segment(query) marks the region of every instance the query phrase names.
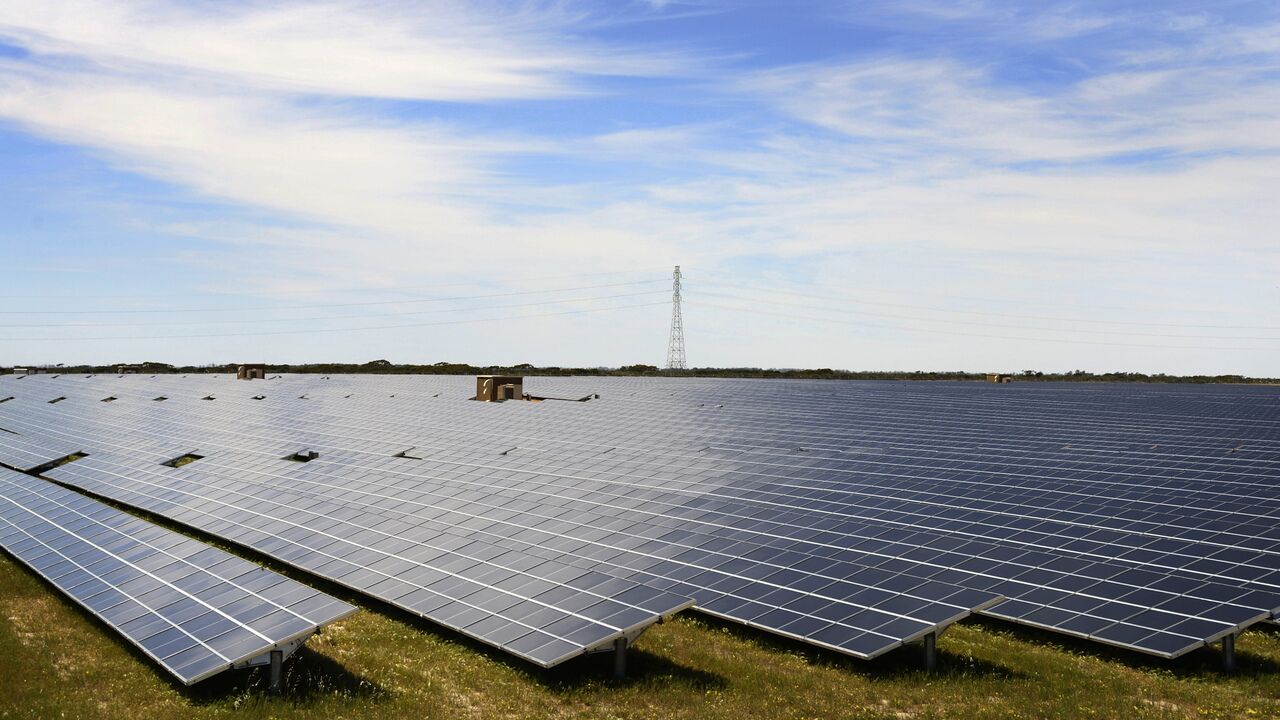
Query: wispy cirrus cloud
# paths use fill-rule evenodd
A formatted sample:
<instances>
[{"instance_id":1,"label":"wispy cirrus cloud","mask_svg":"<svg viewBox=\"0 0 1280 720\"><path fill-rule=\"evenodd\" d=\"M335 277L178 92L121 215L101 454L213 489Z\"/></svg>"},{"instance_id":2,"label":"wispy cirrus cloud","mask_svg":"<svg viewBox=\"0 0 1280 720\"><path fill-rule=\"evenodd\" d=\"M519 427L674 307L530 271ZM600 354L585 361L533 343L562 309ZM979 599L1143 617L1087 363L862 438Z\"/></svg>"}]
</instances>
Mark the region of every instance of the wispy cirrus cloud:
<instances>
[{"instance_id":1,"label":"wispy cirrus cloud","mask_svg":"<svg viewBox=\"0 0 1280 720\"><path fill-rule=\"evenodd\" d=\"M500 259L508 277L691 264L691 296L700 276L853 287L888 297L934 292L1030 300L1098 298L1170 321L1161 301L1212 294L1202 306L1240 315L1255 313L1280 262L1269 232L1280 220L1272 199L1280 185L1280 78L1265 8L1243 18L1172 5L998 2L813 4L809 25L793 4L689 3L628 3L613 13L575 2L192 4L165 1L98 3L51 1L34 6L0 5L0 43L22 52L0 52L0 119L16 133L75 149L121 175L159 182L199 212L159 196L125 204L137 230L200 243L182 248L177 260L209 271L212 282L266 294L358 284L377 290L473 277L478 255ZM822 354L862 351L857 339L808 332L752 349L749 332L725 345L720 363L852 365ZM979 349L938 345L938 358L972 358ZM886 342L881 366L913 365ZM807 346L813 360L785 356ZM812 46L784 33L804 30Z\"/></svg>"},{"instance_id":2,"label":"wispy cirrus cloud","mask_svg":"<svg viewBox=\"0 0 1280 720\"><path fill-rule=\"evenodd\" d=\"M0 38L6 38L45 58L85 61L109 73L183 75L192 80L223 81L241 88L338 96L458 101L566 96L582 91L577 81L591 76L650 76L676 73L687 65L676 50L638 52L573 39L569 32L586 14L555 5L530 3L515 7L497 2L363 3L344 1L194 5L146 0L106 3L77 0L52 0L35 4L12 4L0 8Z\"/></svg>"},{"instance_id":3,"label":"wispy cirrus cloud","mask_svg":"<svg viewBox=\"0 0 1280 720\"><path fill-rule=\"evenodd\" d=\"M1117 26L1135 15L1114 4L1094 4L1090 7L1080 3L1010 3L987 0L908 0L887 5L873 2L860 2L855 4L849 14L853 22L871 20L896 24L913 19L923 18L952 26L953 30L970 25L980 25L988 37L994 35L1029 42L1074 38Z\"/></svg>"},{"instance_id":4,"label":"wispy cirrus cloud","mask_svg":"<svg viewBox=\"0 0 1280 720\"><path fill-rule=\"evenodd\" d=\"M954 60L878 59L841 65L808 65L766 71L744 82L746 91L764 94L792 117L877 146L876 151L897 150L915 157L922 155L963 157L997 164L1042 161L1080 163L1148 152L1195 153L1280 149L1274 108L1280 107L1280 84L1267 73L1215 67L1174 68L1166 67L1123 68L1094 75L1053 91L1023 89L998 80L987 68L967 66Z\"/></svg>"},{"instance_id":5,"label":"wispy cirrus cloud","mask_svg":"<svg viewBox=\"0 0 1280 720\"><path fill-rule=\"evenodd\" d=\"M238 236L278 249L276 262L286 267L300 246L322 251L306 266L326 281L337 275L374 270L401 277L461 270L470 261L468 249L483 241L496 253L554 263L580 248L550 253L511 231L520 224L497 214L519 193L541 189L501 168L502 161L564 148L564 139L533 136L517 127L475 128L435 111L368 105L366 98L457 104L583 96L592 77L669 75L687 64L678 53L648 47L644 52L573 37L574 28L591 14L552 3L319 3L194 6L163 2L56 2L0 8L0 38L26 49L28 57L0 61L0 116L33 135L88 149L117 169L168 182L197 197L248 210L266 222L186 223L185 230L234 245ZM625 135L608 135L588 143L601 154L623 146Z\"/></svg>"}]
</instances>

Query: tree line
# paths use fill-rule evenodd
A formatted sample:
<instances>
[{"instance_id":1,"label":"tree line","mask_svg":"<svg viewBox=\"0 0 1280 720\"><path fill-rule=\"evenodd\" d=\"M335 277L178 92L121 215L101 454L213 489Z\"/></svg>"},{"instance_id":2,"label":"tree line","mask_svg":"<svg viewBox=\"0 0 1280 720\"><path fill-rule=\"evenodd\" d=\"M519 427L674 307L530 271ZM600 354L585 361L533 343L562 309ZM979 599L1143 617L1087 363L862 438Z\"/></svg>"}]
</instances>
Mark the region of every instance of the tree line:
<instances>
[{"instance_id":1,"label":"tree line","mask_svg":"<svg viewBox=\"0 0 1280 720\"><path fill-rule=\"evenodd\" d=\"M986 374L961 371L858 371L827 368L805 369L772 369L745 367L716 368L712 367L669 370L646 364L637 364L618 367L581 367L537 366L525 363L508 366L478 366L465 363L439 362L428 364L406 364L380 359L362 363L265 364L267 373L370 374L438 374L461 375L494 374L557 376L647 376L713 378L826 379L841 380L984 380ZM1174 375L1119 371L1098 373L1082 370L1059 373L1025 370L1019 373L1007 373L1019 381L1130 382L1167 383L1228 383L1277 384L1280 379L1247 377L1242 375ZM235 373L238 363L177 366L158 362L43 367L39 370L46 373L113 374L124 368L142 374Z\"/></svg>"}]
</instances>

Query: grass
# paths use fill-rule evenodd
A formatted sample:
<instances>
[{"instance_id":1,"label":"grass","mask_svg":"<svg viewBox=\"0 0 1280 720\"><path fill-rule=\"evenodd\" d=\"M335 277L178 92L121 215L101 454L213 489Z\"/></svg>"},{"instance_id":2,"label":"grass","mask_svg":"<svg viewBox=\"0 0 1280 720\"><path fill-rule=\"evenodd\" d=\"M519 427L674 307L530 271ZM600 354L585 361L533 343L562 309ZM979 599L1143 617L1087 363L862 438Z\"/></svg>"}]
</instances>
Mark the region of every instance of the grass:
<instances>
[{"instance_id":1,"label":"grass","mask_svg":"<svg viewBox=\"0 0 1280 720\"><path fill-rule=\"evenodd\" d=\"M189 453L184 455L162 463L160 464L174 468L180 468L195 461L203 458L204 456Z\"/></svg>"},{"instance_id":2,"label":"grass","mask_svg":"<svg viewBox=\"0 0 1280 720\"><path fill-rule=\"evenodd\" d=\"M611 656L589 656L544 672L400 612L332 587L324 589L365 607L365 611L328 628L286 665L286 689L281 697L267 695L262 670L232 671L190 688L183 687L97 621L62 598L36 576L0 554L0 718L313 718L673 718L742 720L746 718L1280 718L1280 631L1265 629L1247 632L1238 642L1239 671L1221 674L1217 652L1205 649L1170 663L999 623L975 620L953 627L939 642L939 669L931 674L920 671L918 650L908 647L868 664L690 613L651 629L630 652L629 680L610 681Z\"/></svg>"}]
</instances>

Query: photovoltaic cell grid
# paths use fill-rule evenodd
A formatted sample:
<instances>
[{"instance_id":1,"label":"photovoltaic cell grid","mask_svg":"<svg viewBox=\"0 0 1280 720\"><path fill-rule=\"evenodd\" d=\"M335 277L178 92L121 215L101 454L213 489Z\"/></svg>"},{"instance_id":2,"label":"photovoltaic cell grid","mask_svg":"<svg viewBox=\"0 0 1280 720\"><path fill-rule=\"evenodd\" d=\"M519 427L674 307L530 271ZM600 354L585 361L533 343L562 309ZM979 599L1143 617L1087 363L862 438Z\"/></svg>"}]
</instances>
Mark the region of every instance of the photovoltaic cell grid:
<instances>
[{"instance_id":1,"label":"photovoltaic cell grid","mask_svg":"<svg viewBox=\"0 0 1280 720\"><path fill-rule=\"evenodd\" d=\"M185 684L191 684L307 638L320 627L356 612L354 607L226 553L115 510L99 502L45 481L0 467L0 546L131 642Z\"/></svg>"},{"instance_id":2,"label":"photovoltaic cell grid","mask_svg":"<svg viewBox=\"0 0 1280 720\"><path fill-rule=\"evenodd\" d=\"M3 462L10 467L25 471L30 471L53 460L59 459L78 452L78 440L45 441L39 438L29 438L9 433L0 432L5 435L4 440L5 448Z\"/></svg>"},{"instance_id":3,"label":"photovoltaic cell grid","mask_svg":"<svg viewBox=\"0 0 1280 720\"><path fill-rule=\"evenodd\" d=\"M1012 597L989 613L1164 655L1177 655L1275 611L1275 400L1257 392L1194 392L1106 386L1104 391L1042 386L1014 397L1008 386L659 381L601 380L601 400L579 403L485 405L463 401L467 383L437 378L345 378L333 386L302 377L309 400L246 413L235 393L227 394L222 418L256 434L289 418L288 433L335 450L363 442L371 456L402 443L430 475L458 467L484 467L482 482L465 481L487 491L532 470L555 495L590 479L622 491L599 497L602 506L638 490L667 493L665 498L646 497L637 508L670 520L693 508L716 530L791 544L783 565L853 548L883 559L889 569L906 559L942 571L931 577ZM1227 522L1241 501L1254 510L1252 519L1227 531L1205 523ZM704 590L690 593L711 610L717 607ZM862 583L885 578L864 572Z\"/></svg>"},{"instance_id":4,"label":"photovoltaic cell grid","mask_svg":"<svg viewBox=\"0 0 1280 720\"><path fill-rule=\"evenodd\" d=\"M526 493L459 490L460 482L431 486L423 477L384 473L376 480L368 467L335 468L318 459L298 469L269 468L271 461L224 451L205 451L210 453L181 480L185 487L196 484L204 495L233 499L226 506L235 507L285 491L314 501L369 509L384 505L379 521L393 520L444 534L453 543L468 542L560 561L592 578L615 578L591 591L629 603L658 587L677 593L691 592L756 614L744 619L869 658L966 616L974 606L990 605L998 596L934 582L914 563L905 564L895 581L878 590L839 579L871 570L855 552L840 558L782 557L778 550L761 544L739 543L735 552L767 553L768 560L696 547L676 539L697 537L679 529L679 518L667 519L665 524L627 519L625 507L592 516L547 497L531 503ZM52 477L138 504L147 501L119 493L146 484L153 496L174 485L146 480L148 462L132 468L128 484L93 485L106 456L99 452L88 460L50 472ZM533 599L577 603L561 587ZM455 564L463 549L445 559ZM719 588L710 596L705 586L714 584ZM355 523L362 527L374 521L362 518ZM318 517L301 523L313 526Z\"/></svg>"},{"instance_id":5,"label":"photovoltaic cell grid","mask_svg":"<svg viewBox=\"0 0 1280 720\"><path fill-rule=\"evenodd\" d=\"M685 520L659 517L656 522L627 521L624 502L611 510L613 515L580 513L552 494L541 493L537 503L510 492L497 503L481 502L490 495L456 483L438 488L434 496L421 491L425 479L403 473L390 479L400 485L354 480L369 468L338 469L332 460L318 460L302 465L265 454L232 454L210 451L218 432L207 423L199 427L201 462L171 474L153 458L134 463L103 450L103 441L123 431L124 422L83 432L96 443L89 458L49 472L50 477L157 512L252 546L291 562L296 559L269 543L246 540L214 518L219 511L236 512L233 524L256 527L268 516L262 508L279 504L278 517L296 517L307 502L336 503L365 512L390 507L379 515L358 516L344 532L354 532L380 524L409 523L419 532L442 532L450 542L483 548L497 544L508 563L524 554L568 564L574 571L545 562L529 573L572 572L591 578L610 577L608 584L590 591L630 603L646 596L672 597L653 588L699 592L711 611L733 609L735 618L862 657L871 657L929 634L999 599L994 593L968 590L930 579L939 569L903 562L878 589L847 580L882 565L884 560L849 551L834 557L782 556L787 540L772 539L773 548L749 538L735 543L705 535L700 539L722 545L704 548L671 540ZM430 611L418 611L462 632L476 633L504 618ZM502 647L547 665L574 655L560 642L529 656L529 648L508 643ZM579 602L560 587L532 599L574 608ZM300 533L330 520L333 506L289 529ZM227 445L250 448L264 443L279 454L280 442L236 436ZM445 561L471 564L476 558L438 542L427 549L453 552ZM505 613L501 603L515 600L505 595L480 608ZM140 440L130 440L123 445L134 458L143 449ZM173 492L182 493L185 512L174 511ZM154 440L162 430L151 424L144 435ZM167 439L168 447L186 447L190 441ZM408 457L391 461L410 467L420 462ZM609 647L614 636L605 636L594 644ZM316 571L333 578L333 567L319 567ZM442 571L457 570L432 557ZM404 605L399 593L385 599ZM376 595L381 588L358 586ZM445 591L457 579L445 577ZM563 583L558 575L541 579ZM492 632L480 638L496 643ZM514 589L529 595L525 585ZM692 542L700 537L683 533Z\"/></svg>"},{"instance_id":6,"label":"photovoltaic cell grid","mask_svg":"<svg viewBox=\"0 0 1280 720\"><path fill-rule=\"evenodd\" d=\"M759 612L775 611L772 620L780 621L785 617L790 627L788 632L797 636L816 635L814 641L826 643L860 655L871 656L901 644L904 640L934 631L940 626L968 614L974 601L988 604L996 599L992 594L970 592L938 583L926 583L927 577L910 578L909 574L899 578L899 582L909 583L902 590L915 592L916 598L908 592L884 592L864 593L860 603L849 597L835 598L816 592L805 595L789 592L813 614L803 615L790 609L784 617L776 606L759 605ZM436 529L452 533L458 541L481 536L492 542L504 542L506 547L522 548L541 557L555 556L566 557L580 569L596 568L616 575L620 571L634 576L640 574L617 563L605 564L581 547L577 547L574 555L568 556L558 550L553 553L550 548L566 539L546 529L539 530L513 522L496 524L479 516L453 511L447 521L435 521ZM88 481L86 477L103 476L93 470L106 461L102 452L96 450L92 457L49 474L59 479L186 521L166 506L153 504L163 485L151 483L152 497L140 498L135 494L124 494L121 484L106 486ZM758 565L765 580L757 581L730 575L727 570L719 571L721 581L735 581L738 586L751 586L755 598L783 590L775 577L771 582L767 576L785 574L786 566L775 563ZM228 486L208 471L191 469L191 475L184 468L183 483L199 485L206 494L209 488L220 488L216 492L226 491ZM144 461L131 470L124 470L130 479L124 486L138 488L140 474L151 472L156 465L154 461ZM295 491L302 486L299 475L292 475L274 485L272 492L286 488ZM636 588L614 595L614 599L632 602L650 589ZM216 468L221 455L213 452L200 462L200 468ZM264 472L251 485L240 485L245 494L263 489ZM647 557L636 552L630 559L632 563L657 564L657 555ZM521 516L527 520L550 520L534 515L532 506L521 507ZM619 555L618 549L599 542L594 549L605 552L607 557ZM561 588L547 595L562 602L575 602ZM674 573L695 566L684 562L667 563ZM273 459L257 457L258 463L298 466ZM839 589L840 584L829 578L816 587L833 586L829 593ZM418 522L421 518L405 512L397 512L401 518ZM322 467L321 460L305 465L307 472L315 473L314 468ZM350 503L350 482L342 488ZM458 622L448 614L437 614L448 622ZM554 529L561 530L574 527L562 522ZM320 518L313 518L303 524L312 527ZM578 527L598 533L598 528L589 528L579 522ZM855 615L860 625L849 625L849 619ZM205 527L212 531L226 533L225 528ZM610 592L617 593L619 584L613 581ZM386 500L387 495L379 497L369 496L372 501ZM371 520L363 519L357 525L371 525ZM589 573L587 577L601 578L600 573ZM435 510L419 502L419 509ZM205 518L195 517L189 522L198 523ZM507 538L514 532L526 537ZM617 535L624 541L637 537ZM937 595L937 599L923 599L921 596ZM233 474L242 477L246 474L242 469ZM750 591L739 588L738 597ZM593 592L602 592L609 587L598 587ZM261 547L264 551L273 552L273 547ZM260 509L262 503L256 500L252 503ZM827 566L836 567L839 563L830 561ZM528 593L528 585L517 588ZM537 543L539 539L546 545L541 548ZM669 533L670 529L662 528L661 533ZM839 591L848 595L848 588ZM334 475L332 469L325 474ZM465 625L459 629L469 631Z\"/></svg>"},{"instance_id":7,"label":"photovoltaic cell grid","mask_svg":"<svg viewBox=\"0 0 1280 720\"><path fill-rule=\"evenodd\" d=\"M565 553L530 554L486 541L445 520L428 523L405 522L375 506L352 503L350 491L334 501L239 472L218 474L191 466L154 474L155 461L132 460L102 452L49 474L53 478L146 509L241 544L403 608L540 665L551 666L591 650L612 649L616 638L633 638L657 620L691 606L690 599L566 562Z\"/></svg>"},{"instance_id":8,"label":"photovoltaic cell grid","mask_svg":"<svg viewBox=\"0 0 1280 720\"><path fill-rule=\"evenodd\" d=\"M448 522L406 523L370 505L331 503L284 486L240 482L227 476L219 478L194 469L163 467L154 459L135 460L143 445L131 445L129 455L112 458L104 443L114 431L102 428L92 442L93 456L66 466L67 472L49 476L188 524L367 593L546 667L592 650L612 649L617 638L633 639L653 622L690 606L693 600L565 562L566 553L531 555L476 538ZM275 457L256 456L258 462L290 470L302 465ZM170 480L170 486L148 481L147 476L159 468L158 481Z\"/></svg>"}]
</instances>

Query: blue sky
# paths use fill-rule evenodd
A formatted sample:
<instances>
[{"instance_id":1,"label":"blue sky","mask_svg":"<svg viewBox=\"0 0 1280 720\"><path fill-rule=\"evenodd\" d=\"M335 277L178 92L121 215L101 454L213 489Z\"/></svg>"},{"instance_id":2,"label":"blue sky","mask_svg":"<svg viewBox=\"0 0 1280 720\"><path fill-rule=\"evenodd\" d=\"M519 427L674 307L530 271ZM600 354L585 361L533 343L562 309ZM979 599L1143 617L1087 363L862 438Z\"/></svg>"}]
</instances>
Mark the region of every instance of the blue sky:
<instances>
[{"instance_id":1,"label":"blue sky","mask_svg":"<svg viewBox=\"0 0 1280 720\"><path fill-rule=\"evenodd\" d=\"M1126 370L1280 375L1280 202L1280 7L1271 2L609 2L277 3L45 2L0 4L0 248L3 258L0 363L439 360L595 366L664 360L671 265L685 269L686 341L691 364L872 369Z\"/></svg>"}]
</instances>

